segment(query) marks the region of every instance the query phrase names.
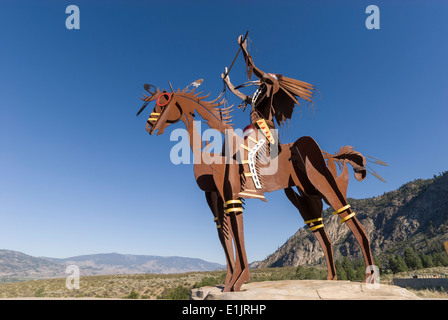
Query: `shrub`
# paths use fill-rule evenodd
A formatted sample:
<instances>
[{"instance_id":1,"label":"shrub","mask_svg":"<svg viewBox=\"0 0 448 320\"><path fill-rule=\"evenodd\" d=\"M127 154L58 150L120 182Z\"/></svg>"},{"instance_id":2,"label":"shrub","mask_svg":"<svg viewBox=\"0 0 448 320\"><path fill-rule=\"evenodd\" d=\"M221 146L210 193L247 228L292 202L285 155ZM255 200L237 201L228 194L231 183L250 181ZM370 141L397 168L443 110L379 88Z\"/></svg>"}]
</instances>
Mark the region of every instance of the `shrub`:
<instances>
[{"instance_id":1,"label":"shrub","mask_svg":"<svg viewBox=\"0 0 448 320\"><path fill-rule=\"evenodd\" d=\"M215 277L204 277L201 281L197 282L192 286L195 288L197 288L209 286L214 286L220 283L220 281Z\"/></svg>"},{"instance_id":2,"label":"shrub","mask_svg":"<svg viewBox=\"0 0 448 320\"><path fill-rule=\"evenodd\" d=\"M190 289L180 285L176 287L169 289L164 289L164 290L161 295L156 298L158 299L179 300L185 300L189 299L190 293Z\"/></svg>"},{"instance_id":3,"label":"shrub","mask_svg":"<svg viewBox=\"0 0 448 320\"><path fill-rule=\"evenodd\" d=\"M321 280L326 278L326 274L324 270L321 270L314 267L308 267L298 266L296 270L294 278L300 280Z\"/></svg>"},{"instance_id":4,"label":"shrub","mask_svg":"<svg viewBox=\"0 0 448 320\"><path fill-rule=\"evenodd\" d=\"M35 297L44 297L44 287L41 287L35 291Z\"/></svg>"},{"instance_id":5,"label":"shrub","mask_svg":"<svg viewBox=\"0 0 448 320\"><path fill-rule=\"evenodd\" d=\"M138 299L139 297L139 293L134 290L132 290L128 296L125 298L130 299Z\"/></svg>"}]
</instances>

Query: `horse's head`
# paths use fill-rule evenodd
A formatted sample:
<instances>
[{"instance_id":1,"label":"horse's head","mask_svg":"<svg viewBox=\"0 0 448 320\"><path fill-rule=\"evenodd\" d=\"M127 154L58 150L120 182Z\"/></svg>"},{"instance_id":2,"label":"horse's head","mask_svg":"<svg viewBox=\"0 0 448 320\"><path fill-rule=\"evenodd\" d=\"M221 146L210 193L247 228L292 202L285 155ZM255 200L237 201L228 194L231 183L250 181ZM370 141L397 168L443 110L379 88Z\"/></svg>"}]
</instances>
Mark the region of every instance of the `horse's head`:
<instances>
[{"instance_id":1,"label":"horse's head","mask_svg":"<svg viewBox=\"0 0 448 320\"><path fill-rule=\"evenodd\" d=\"M146 130L152 135L158 129L157 135L162 134L168 125L178 122L181 118L183 114L182 110L179 104L176 100L176 94L172 88L170 92L165 90L161 91L158 87L157 90L154 86L145 84L144 87L151 95L147 97L144 93L144 98L140 98L145 102L137 114L137 117L151 101L156 101L156 104L147 121Z\"/></svg>"},{"instance_id":2,"label":"horse's head","mask_svg":"<svg viewBox=\"0 0 448 320\"><path fill-rule=\"evenodd\" d=\"M157 135L162 134L168 126L181 120L188 127L193 123L196 113L203 119L210 128L216 129L223 133L228 129L232 129L230 112L232 107L220 108L226 101L222 98L223 92L214 101L204 101L209 95L201 95L202 92L195 93L196 88L204 81L200 78L189 85L181 91L179 89L175 92L170 84L170 91L157 89L151 85L145 84L144 88L152 95L149 96L145 95L141 99L145 102L137 114L138 116L152 100L157 102L147 121L146 130L151 134L158 130ZM190 89L191 86L195 88Z\"/></svg>"}]
</instances>

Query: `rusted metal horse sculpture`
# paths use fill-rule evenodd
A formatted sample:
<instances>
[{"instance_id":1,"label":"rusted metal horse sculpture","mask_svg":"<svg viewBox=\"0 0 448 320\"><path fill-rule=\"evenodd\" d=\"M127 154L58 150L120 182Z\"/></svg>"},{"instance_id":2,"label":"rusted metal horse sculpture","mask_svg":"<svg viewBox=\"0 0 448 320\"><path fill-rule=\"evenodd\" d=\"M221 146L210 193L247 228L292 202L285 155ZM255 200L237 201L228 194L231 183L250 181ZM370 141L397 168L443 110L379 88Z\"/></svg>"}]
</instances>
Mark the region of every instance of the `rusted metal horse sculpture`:
<instances>
[{"instance_id":1,"label":"rusted metal horse sculpture","mask_svg":"<svg viewBox=\"0 0 448 320\"><path fill-rule=\"evenodd\" d=\"M296 205L309 228L316 236L325 252L330 279L336 279L330 240L325 232L322 217L322 200L334 208L334 214L339 214L341 223L346 223L360 245L367 266L374 265L373 259L365 229L357 219L346 199L348 176L347 164L352 164L357 172L358 178L365 176L365 158L350 147L345 147L336 155L325 154L311 137L303 137L292 143L278 145L278 152L268 147L271 141L264 130L249 132L242 138L235 133L230 122L230 108L223 108L224 100L219 98L212 101L204 101L206 97L189 90L163 91L150 85L144 87L152 94L141 99L145 102L138 115L150 101L156 101L156 105L147 122L146 129L151 135L157 131L157 135L162 134L169 125L181 121L185 124L195 159L208 158L203 149L202 139L195 122L195 115L199 115L209 126L225 135L225 151L211 163L195 161L194 172L198 185L206 194L207 200L214 215L220 239L226 255L228 272L226 277L224 291L239 291L243 283L249 281L249 270L244 241L243 216L243 198L265 198L260 192L251 192L261 188L264 193L283 189L290 200ZM262 169L269 169L274 159L276 163L276 170L265 175ZM263 148L269 161L267 165L261 161L260 152ZM342 172L338 176L335 162L342 164ZM233 256L232 238L235 248L235 260ZM292 187L297 187L299 194L294 191ZM366 273L366 278L372 274Z\"/></svg>"}]
</instances>

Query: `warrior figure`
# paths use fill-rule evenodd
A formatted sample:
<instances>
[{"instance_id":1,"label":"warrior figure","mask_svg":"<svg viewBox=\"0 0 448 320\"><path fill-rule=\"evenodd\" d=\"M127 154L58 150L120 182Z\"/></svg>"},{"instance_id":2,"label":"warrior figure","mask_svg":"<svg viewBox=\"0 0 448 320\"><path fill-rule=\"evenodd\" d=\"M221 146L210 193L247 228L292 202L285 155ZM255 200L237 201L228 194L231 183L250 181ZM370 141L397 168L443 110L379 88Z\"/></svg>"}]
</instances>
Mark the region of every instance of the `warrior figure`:
<instances>
[{"instance_id":1,"label":"warrior figure","mask_svg":"<svg viewBox=\"0 0 448 320\"><path fill-rule=\"evenodd\" d=\"M248 103L252 106L250 114L252 127L261 120L265 122L270 129L275 129L274 118L280 128L287 119L291 119L295 104L300 105L296 97L304 99L308 103L312 103L314 92L314 86L305 82L286 77L280 74L266 73L254 65L253 60L247 49L247 40L240 35L238 42L243 52L247 73L249 81L254 73L259 79L251 83L258 85L258 88L252 96L248 96L242 93L231 83L227 72L221 75L227 86L236 96L243 100L242 106L245 108Z\"/></svg>"}]
</instances>

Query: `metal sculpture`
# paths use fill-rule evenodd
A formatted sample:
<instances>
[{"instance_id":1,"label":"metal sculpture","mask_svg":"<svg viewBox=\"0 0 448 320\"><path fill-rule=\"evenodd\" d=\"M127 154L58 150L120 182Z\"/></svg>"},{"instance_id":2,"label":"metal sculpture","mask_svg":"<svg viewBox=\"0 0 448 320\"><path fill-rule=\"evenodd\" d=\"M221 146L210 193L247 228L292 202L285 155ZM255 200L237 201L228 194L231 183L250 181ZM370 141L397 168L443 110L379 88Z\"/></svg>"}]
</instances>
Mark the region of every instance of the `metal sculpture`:
<instances>
[{"instance_id":1,"label":"metal sculpture","mask_svg":"<svg viewBox=\"0 0 448 320\"><path fill-rule=\"evenodd\" d=\"M244 111L247 104L251 104L252 108L250 114L252 124L256 124L257 120L264 119L271 129L275 128L274 119L280 127L287 119L291 119L295 104L300 105L297 97L303 99L306 103L311 103L314 93L314 86L306 82L286 77L280 74L267 73L256 67L250 54L247 49L247 32L246 35L238 37L238 42L242 50L246 65L246 69L249 80L251 80L253 73L257 76L259 80L254 81L249 81L237 87L234 87L229 78L229 69L221 75L227 86L236 96L243 100L242 106ZM255 84L258 88L252 96L248 96L240 92L237 88L242 87Z\"/></svg>"},{"instance_id":2,"label":"metal sculpture","mask_svg":"<svg viewBox=\"0 0 448 320\"><path fill-rule=\"evenodd\" d=\"M161 135L169 125L182 121L187 129L191 147L195 159L203 159L207 150L203 150L201 135L194 120L196 115L200 116L209 126L225 135L225 146L217 161L210 163L195 160L194 171L197 184L205 193L207 202L214 216L219 237L225 253L227 265L227 274L224 285L224 292L239 291L243 283L247 282L250 276L244 241L243 208L244 198L254 198L266 201L263 193L283 190L288 198L298 209L310 231L314 234L324 251L328 270L328 279L337 279L331 242L324 228L322 217L322 200L335 209L334 214L340 215L340 222L346 224L353 233L361 248L367 266L374 265L368 237L364 228L347 202L346 194L348 182L348 164L352 165L357 180L363 180L366 175L366 158L349 146L343 147L337 154L330 154L321 150L312 137L302 137L292 143L280 144L273 128L274 119L279 125L291 117L294 104L298 104L297 96L308 102L312 100L313 86L307 83L277 75L266 74L254 66L253 61L246 49L246 37L240 37L238 41L245 57L250 75L251 71L260 78L258 93L250 99L242 94L231 84L227 71L222 77L231 91L248 103L252 104L251 117L253 121L251 127L246 128L243 138L234 133L231 121L231 107L226 106L222 94L212 101L204 101L207 97L195 92L196 88L202 81L196 81L182 90L174 91L171 86L168 92L147 84L143 87L151 94L143 97L144 104L137 114L138 116L151 101L157 102L147 121L146 129L151 136L154 132ZM264 174L270 165L274 159L277 164L275 173ZM366 279L373 278L373 270L366 274ZM338 175L336 163L342 169ZM297 194L292 187L299 189Z\"/></svg>"}]
</instances>

